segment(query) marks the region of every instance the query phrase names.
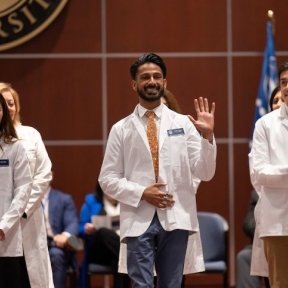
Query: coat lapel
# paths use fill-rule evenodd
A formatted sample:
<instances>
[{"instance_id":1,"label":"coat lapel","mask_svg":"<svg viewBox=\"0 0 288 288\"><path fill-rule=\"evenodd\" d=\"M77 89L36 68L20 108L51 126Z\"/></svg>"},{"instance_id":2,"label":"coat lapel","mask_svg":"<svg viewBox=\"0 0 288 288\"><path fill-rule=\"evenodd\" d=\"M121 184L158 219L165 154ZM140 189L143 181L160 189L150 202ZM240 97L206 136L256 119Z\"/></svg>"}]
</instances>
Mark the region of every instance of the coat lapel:
<instances>
[{"instance_id":1,"label":"coat lapel","mask_svg":"<svg viewBox=\"0 0 288 288\"><path fill-rule=\"evenodd\" d=\"M286 109L285 104L284 104L279 108L280 112L280 117L284 118L283 119L282 123L287 129L288 127L288 121Z\"/></svg>"},{"instance_id":2,"label":"coat lapel","mask_svg":"<svg viewBox=\"0 0 288 288\"><path fill-rule=\"evenodd\" d=\"M168 130L169 130L173 121L172 115L167 107L164 105L162 112L161 119L159 137L159 151L160 151L163 145L165 138L168 136L167 131Z\"/></svg>"},{"instance_id":3,"label":"coat lapel","mask_svg":"<svg viewBox=\"0 0 288 288\"><path fill-rule=\"evenodd\" d=\"M284 122L282 122L285 127L288 128L288 119L287 118L282 121Z\"/></svg>"},{"instance_id":4,"label":"coat lapel","mask_svg":"<svg viewBox=\"0 0 288 288\"><path fill-rule=\"evenodd\" d=\"M135 127L143 141L148 151L150 151L149 143L147 137L145 129L138 116L137 115L137 107L136 107L133 114L132 115L132 121Z\"/></svg>"}]
</instances>

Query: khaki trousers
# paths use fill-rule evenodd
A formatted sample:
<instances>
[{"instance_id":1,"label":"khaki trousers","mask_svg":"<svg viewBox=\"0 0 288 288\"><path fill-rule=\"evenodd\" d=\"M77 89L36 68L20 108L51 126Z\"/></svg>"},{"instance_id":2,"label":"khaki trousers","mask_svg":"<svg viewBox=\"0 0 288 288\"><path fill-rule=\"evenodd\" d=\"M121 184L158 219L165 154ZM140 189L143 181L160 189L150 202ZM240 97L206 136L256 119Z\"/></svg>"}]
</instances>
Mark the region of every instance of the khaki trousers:
<instances>
[{"instance_id":1,"label":"khaki trousers","mask_svg":"<svg viewBox=\"0 0 288 288\"><path fill-rule=\"evenodd\" d=\"M288 248L288 236L271 236L267 237L263 237L264 245L264 249L266 257L268 263L269 275L269 280L271 288L288 288L288 274L287 270Z\"/></svg>"}]
</instances>

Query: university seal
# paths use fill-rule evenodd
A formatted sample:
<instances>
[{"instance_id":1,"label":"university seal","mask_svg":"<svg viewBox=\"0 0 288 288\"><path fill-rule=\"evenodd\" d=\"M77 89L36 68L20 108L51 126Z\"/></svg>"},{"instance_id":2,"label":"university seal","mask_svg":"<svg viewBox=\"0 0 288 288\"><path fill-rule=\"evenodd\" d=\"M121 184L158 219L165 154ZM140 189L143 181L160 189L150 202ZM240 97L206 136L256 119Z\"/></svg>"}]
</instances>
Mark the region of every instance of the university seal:
<instances>
[{"instance_id":1,"label":"university seal","mask_svg":"<svg viewBox=\"0 0 288 288\"><path fill-rule=\"evenodd\" d=\"M0 0L0 52L17 46L29 40L37 35L49 26L59 14L61 12L68 0Z\"/></svg>"}]
</instances>

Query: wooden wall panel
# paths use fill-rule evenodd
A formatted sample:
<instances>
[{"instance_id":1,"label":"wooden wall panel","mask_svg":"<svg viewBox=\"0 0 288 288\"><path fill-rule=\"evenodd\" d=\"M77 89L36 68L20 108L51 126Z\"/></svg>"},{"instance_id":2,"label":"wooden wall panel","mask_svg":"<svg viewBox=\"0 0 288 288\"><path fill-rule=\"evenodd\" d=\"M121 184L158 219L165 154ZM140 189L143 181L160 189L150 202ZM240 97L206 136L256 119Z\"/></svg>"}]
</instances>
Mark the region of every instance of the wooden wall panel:
<instances>
[{"instance_id":1,"label":"wooden wall panel","mask_svg":"<svg viewBox=\"0 0 288 288\"><path fill-rule=\"evenodd\" d=\"M244 138L247 137L251 137L252 133L254 117L255 107L255 102L257 94L259 83L261 76L258 71L261 71L262 61L261 57L235 57L233 60L234 69L233 94L234 128L234 137ZM258 77L256 76L258 73Z\"/></svg>"},{"instance_id":2,"label":"wooden wall panel","mask_svg":"<svg viewBox=\"0 0 288 288\"><path fill-rule=\"evenodd\" d=\"M114 58L112 59L108 59L107 67L107 71L108 103L108 128L110 129L114 123L131 113L135 107L138 102L138 96L134 92L131 87L131 79L129 69L131 64L134 60L134 58Z\"/></svg>"},{"instance_id":3,"label":"wooden wall panel","mask_svg":"<svg viewBox=\"0 0 288 288\"><path fill-rule=\"evenodd\" d=\"M86 194L94 191L94 190L100 169L102 158L102 147L86 146L48 146L47 149L53 165L52 168L54 174L53 187L72 194L77 206L78 212L80 212L80 208L84 200Z\"/></svg>"},{"instance_id":4,"label":"wooden wall panel","mask_svg":"<svg viewBox=\"0 0 288 288\"><path fill-rule=\"evenodd\" d=\"M22 105L21 112L23 123L33 126L41 131L44 139L51 140L83 139L87 140L94 139L100 139L102 136L101 82L101 73L99 60L95 59L52 59L48 61L41 59L1 60L2 66L4 72L2 78L3 80L13 84L19 93Z\"/></svg>"},{"instance_id":5,"label":"wooden wall panel","mask_svg":"<svg viewBox=\"0 0 288 288\"><path fill-rule=\"evenodd\" d=\"M179 1L169 0L148 1L144 0L132 1L120 0L116 1L112 0L107 0L107 51L112 52L163 51L169 52L178 51L223 51L226 47L226 1L222 0L215 1L207 0L196 1L184 0Z\"/></svg>"},{"instance_id":6,"label":"wooden wall panel","mask_svg":"<svg viewBox=\"0 0 288 288\"><path fill-rule=\"evenodd\" d=\"M287 3L283 0L278 1L270 0L255 1L245 0L239 0L235 1L232 1L233 7L232 13L233 27L232 25L233 33L233 49L237 51L260 51L264 50L266 38L266 27L265 23L267 19L267 11L270 9L274 11L276 21L275 28L276 33L275 38L275 45L278 50L287 50L288 26L287 21L284 21L286 13L285 12Z\"/></svg>"}]
</instances>

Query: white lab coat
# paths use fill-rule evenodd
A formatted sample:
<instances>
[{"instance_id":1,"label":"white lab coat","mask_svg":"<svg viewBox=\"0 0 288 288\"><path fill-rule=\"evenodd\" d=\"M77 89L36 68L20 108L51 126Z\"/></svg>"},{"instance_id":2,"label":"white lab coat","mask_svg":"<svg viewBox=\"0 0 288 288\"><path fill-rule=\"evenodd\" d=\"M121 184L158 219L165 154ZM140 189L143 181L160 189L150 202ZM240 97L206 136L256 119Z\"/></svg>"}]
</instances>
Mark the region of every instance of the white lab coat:
<instances>
[{"instance_id":1,"label":"white lab coat","mask_svg":"<svg viewBox=\"0 0 288 288\"><path fill-rule=\"evenodd\" d=\"M190 231L192 235L189 239L184 270L184 274L204 271L203 256L199 233L192 234L199 231L196 207L195 187L192 182L194 177L207 182L213 177L216 165L216 149L215 138L212 145L205 139L201 138L196 129L187 116L176 113L163 105L159 133L159 183L167 183L167 191L173 194L175 202L174 206L165 210L157 209L159 221L165 230L170 231L176 229L182 229ZM120 202L120 232L121 240L129 236L138 236L144 233L149 226L155 213L156 208L145 201L141 201L142 194L145 188L155 182L155 178L149 145L146 134L145 128L138 115L137 105L133 113L115 124L111 129L99 178L103 191ZM122 242L119 261L119 272L126 272L126 245ZM179 133L169 136L167 130L183 128L183 134ZM198 239L196 248L195 243L194 238Z\"/></svg>"},{"instance_id":2,"label":"white lab coat","mask_svg":"<svg viewBox=\"0 0 288 288\"><path fill-rule=\"evenodd\" d=\"M22 237L20 221L30 196L32 184L32 179L30 171L29 162L24 148L20 140L18 140L12 144L8 144L0 140L0 145L3 149L0 149L0 158L1 162L0 171L0 229L2 229L5 235L5 240L0 241L0 257L16 257L23 256Z\"/></svg>"},{"instance_id":3,"label":"white lab coat","mask_svg":"<svg viewBox=\"0 0 288 288\"><path fill-rule=\"evenodd\" d=\"M26 126L18 125L16 129L18 137L23 140L24 146L29 160L33 181L31 195L25 211L27 218L21 220L23 239L23 245L25 257L30 283L32 288L50 288L54 287L51 265L47 244L47 237L43 209L41 205L41 201L48 188L52 178L51 167L51 163L40 134L36 129Z\"/></svg>"},{"instance_id":4,"label":"white lab coat","mask_svg":"<svg viewBox=\"0 0 288 288\"><path fill-rule=\"evenodd\" d=\"M267 236L288 236L288 230L288 160L287 143L288 137L288 107L283 103L280 108L265 115L256 122L253 138L252 148L249 154L249 159L251 182L260 196L255 208L255 213L256 227L252 252L251 275L268 276L268 271L267 262L264 253L262 237Z\"/></svg>"}]
</instances>

